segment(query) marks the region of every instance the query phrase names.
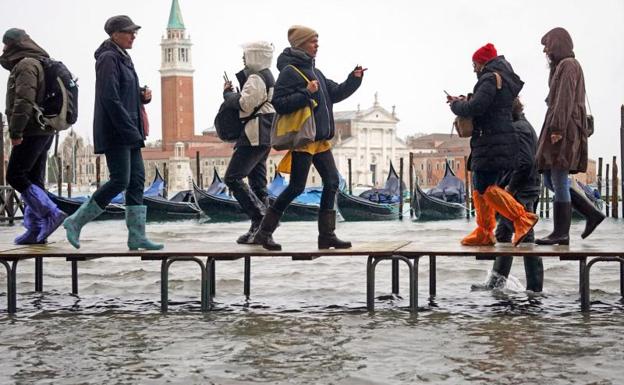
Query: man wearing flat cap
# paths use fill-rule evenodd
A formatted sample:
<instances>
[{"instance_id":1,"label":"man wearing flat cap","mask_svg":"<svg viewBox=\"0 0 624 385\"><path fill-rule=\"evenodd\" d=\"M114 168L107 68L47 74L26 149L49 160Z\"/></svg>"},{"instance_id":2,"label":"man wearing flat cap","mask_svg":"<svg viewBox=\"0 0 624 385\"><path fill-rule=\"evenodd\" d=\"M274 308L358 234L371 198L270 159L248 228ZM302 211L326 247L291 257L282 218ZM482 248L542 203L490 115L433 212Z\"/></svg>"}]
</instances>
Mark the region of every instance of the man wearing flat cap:
<instances>
[{"instance_id":1,"label":"man wearing flat cap","mask_svg":"<svg viewBox=\"0 0 624 385\"><path fill-rule=\"evenodd\" d=\"M41 61L50 57L48 53L30 38L26 31L18 28L11 28L5 32L2 40L4 44L3 52L0 58L0 64L10 72L7 86L6 111L12 148L6 175L7 182L19 192L24 203L24 226L27 231L14 239L15 244L38 244L45 243L48 236L58 228L66 216L51 200L45 190L45 175L47 160L47 153L53 141L54 131L41 124L37 117L34 106L43 99L45 92L45 77Z\"/></svg>"},{"instance_id":2,"label":"man wearing flat cap","mask_svg":"<svg viewBox=\"0 0 624 385\"><path fill-rule=\"evenodd\" d=\"M76 248L80 247L79 239L81 228L100 214L116 195L125 190L126 224L129 232L127 244L131 250L144 249L153 250L162 249L164 245L154 243L147 239L145 233L146 208L143 204L143 194L145 174L141 151L147 134L143 114L143 104L147 104L151 99L151 92L146 88L142 90L132 61L127 51L132 48L138 31L141 27L135 24L128 16L120 15L109 18L104 25L104 30L109 36L95 52L96 66L96 76L94 122L93 132L95 153L105 155L110 177L109 181L103 185L71 216L64 223L68 240Z\"/></svg>"}]
</instances>

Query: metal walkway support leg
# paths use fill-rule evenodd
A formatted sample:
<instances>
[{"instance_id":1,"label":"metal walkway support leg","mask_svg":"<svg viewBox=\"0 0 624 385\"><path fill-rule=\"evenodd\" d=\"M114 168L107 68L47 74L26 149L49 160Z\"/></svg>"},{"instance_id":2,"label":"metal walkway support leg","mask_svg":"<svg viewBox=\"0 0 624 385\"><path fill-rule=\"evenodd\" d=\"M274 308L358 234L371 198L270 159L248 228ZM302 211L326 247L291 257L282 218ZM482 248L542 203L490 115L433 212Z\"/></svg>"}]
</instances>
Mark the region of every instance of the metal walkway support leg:
<instances>
[{"instance_id":1,"label":"metal walkway support leg","mask_svg":"<svg viewBox=\"0 0 624 385\"><path fill-rule=\"evenodd\" d=\"M208 265L209 265L210 271L210 275L209 296L210 300L216 296L216 260L213 258L209 258L209 263L207 260L206 269L208 269Z\"/></svg>"},{"instance_id":2,"label":"metal walkway support leg","mask_svg":"<svg viewBox=\"0 0 624 385\"><path fill-rule=\"evenodd\" d=\"M579 260L579 293L582 297L583 293L584 277L584 272L586 268L587 263L587 259L588 258L584 257Z\"/></svg>"},{"instance_id":3,"label":"metal walkway support leg","mask_svg":"<svg viewBox=\"0 0 624 385\"><path fill-rule=\"evenodd\" d=\"M583 286L581 294L581 308L582 312L588 312L591 306L590 295L590 272L591 268L595 263L600 262L619 262L621 269L624 264L624 258L620 257L598 257L590 260L584 269L583 274Z\"/></svg>"},{"instance_id":4,"label":"metal walkway support leg","mask_svg":"<svg viewBox=\"0 0 624 385\"><path fill-rule=\"evenodd\" d=\"M74 295L78 295L78 261L72 259L71 263L71 267L72 285L72 294Z\"/></svg>"},{"instance_id":5,"label":"metal walkway support leg","mask_svg":"<svg viewBox=\"0 0 624 385\"><path fill-rule=\"evenodd\" d=\"M399 260L395 259L392 259L392 271L391 275L392 283L392 294L394 295L398 295L399 293Z\"/></svg>"},{"instance_id":6,"label":"metal walkway support leg","mask_svg":"<svg viewBox=\"0 0 624 385\"><path fill-rule=\"evenodd\" d=\"M244 293L246 300L250 300L250 271L251 267L250 262L250 257L248 257L250 256L244 257Z\"/></svg>"},{"instance_id":7,"label":"metal walkway support leg","mask_svg":"<svg viewBox=\"0 0 624 385\"><path fill-rule=\"evenodd\" d=\"M383 260L402 261L408 264L410 281L410 310L414 313L418 313L418 263L419 257L414 258L414 263L409 259L402 256L380 257L369 256L367 263L367 310L370 312L374 311L374 307L375 273L376 265Z\"/></svg>"},{"instance_id":8,"label":"metal walkway support leg","mask_svg":"<svg viewBox=\"0 0 624 385\"><path fill-rule=\"evenodd\" d=\"M11 264L7 261L3 260L0 260L0 263L4 265L6 269L7 273L7 310L10 315L16 313L16 272L17 264L19 260L14 260Z\"/></svg>"},{"instance_id":9,"label":"metal walkway support leg","mask_svg":"<svg viewBox=\"0 0 624 385\"><path fill-rule=\"evenodd\" d=\"M35 291L38 292L42 292L43 290L43 258L41 257L35 257Z\"/></svg>"},{"instance_id":10,"label":"metal walkway support leg","mask_svg":"<svg viewBox=\"0 0 624 385\"><path fill-rule=\"evenodd\" d=\"M166 313L168 309L168 272L170 267L174 262L181 261L191 261L195 262L200 266L201 274L201 311L204 312L210 310L211 306L210 295L212 267L214 266L212 258L209 258L205 265L198 257L174 257L167 259L168 258L163 259L161 267L161 310Z\"/></svg>"},{"instance_id":11,"label":"metal walkway support leg","mask_svg":"<svg viewBox=\"0 0 624 385\"><path fill-rule=\"evenodd\" d=\"M589 272L591 264L591 260L589 266L586 262L586 258L582 258L581 276L580 291L581 297L581 312L588 312L590 309L590 291Z\"/></svg>"},{"instance_id":12,"label":"metal walkway support leg","mask_svg":"<svg viewBox=\"0 0 624 385\"><path fill-rule=\"evenodd\" d=\"M437 267L436 262L436 256L434 255L430 255L429 258L429 265L430 269L429 276L429 291L430 299L434 298L436 295L436 291L437 283L436 279L437 275L436 268Z\"/></svg>"},{"instance_id":13,"label":"metal walkway support leg","mask_svg":"<svg viewBox=\"0 0 624 385\"><path fill-rule=\"evenodd\" d=\"M375 259L373 256L369 256L367 262L367 310L370 312L374 311L374 298L375 276L374 266L375 264Z\"/></svg>"},{"instance_id":14,"label":"metal walkway support leg","mask_svg":"<svg viewBox=\"0 0 624 385\"><path fill-rule=\"evenodd\" d=\"M410 305L412 313L418 313L418 271L419 257L415 257L412 264L407 258L403 260L408 264L410 276L411 277L410 282Z\"/></svg>"}]
</instances>

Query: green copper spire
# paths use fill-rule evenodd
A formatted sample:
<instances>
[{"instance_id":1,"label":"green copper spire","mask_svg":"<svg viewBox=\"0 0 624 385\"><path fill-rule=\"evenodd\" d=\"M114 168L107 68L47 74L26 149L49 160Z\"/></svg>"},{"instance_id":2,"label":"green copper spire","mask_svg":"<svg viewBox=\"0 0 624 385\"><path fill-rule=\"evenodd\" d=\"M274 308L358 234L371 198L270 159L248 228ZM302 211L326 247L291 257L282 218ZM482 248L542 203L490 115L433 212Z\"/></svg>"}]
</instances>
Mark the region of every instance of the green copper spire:
<instances>
[{"instance_id":1,"label":"green copper spire","mask_svg":"<svg viewBox=\"0 0 624 385\"><path fill-rule=\"evenodd\" d=\"M177 0L173 0L172 2L169 19L167 29L185 29L179 4Z\"/></svg>"}]
</instances>

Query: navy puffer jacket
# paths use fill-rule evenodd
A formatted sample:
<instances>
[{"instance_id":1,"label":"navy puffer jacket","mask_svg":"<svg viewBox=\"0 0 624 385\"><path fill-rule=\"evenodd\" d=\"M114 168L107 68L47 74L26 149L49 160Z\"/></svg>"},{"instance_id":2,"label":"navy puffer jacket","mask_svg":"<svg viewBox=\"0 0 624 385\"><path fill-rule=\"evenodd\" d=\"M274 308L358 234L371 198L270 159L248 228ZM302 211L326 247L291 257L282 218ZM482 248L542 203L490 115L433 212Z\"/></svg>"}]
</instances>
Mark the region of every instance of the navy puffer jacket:
<instances>
[{"instance_id":1,"label":"navy puffer jacket","mask_svg":"<svg viewBox=\"0 0 624 385\"><path fill-rule=\"evenodd\" d=\"M301 50L287 47L279 56L277 62L277 67L280 73L276 83L272 102L277 114L288 114L304 107L309 104L310 99L314 99L317 103L314 113L316 125L316 141L332 139L335 133L333 114L333 104L342 101L354 93L361 84L362 78L357 78L351 73L345 82L338 84L324 76L322 72L314 67L314 59ZM319 80L319 90L312 95L307 89L307 83L302 77L291 65L296 67L305 74L310 81Z\"/></svg>"},{"instance_id":2,"label":"navy puffer jacket","mask_svg":"<svg viewBox=\"0 0 624 385\"><path fill-rule=\"evenodd\" d=\"M117 147L126 146L137 148L144 147L145 136L140 111L142 101L138 77L135 71L131 58L119 47L109 39L103 42L95 52L96 66L96 79L94 117L94 152L100 154Z\"/></svg>"},{"instance_id":3,"label":"navy puffer jacket","mask_svg":"<svg viewBox=\"0 0 624 385\"><path fill-rule=\"evenodd\" d=\"M451 105L451 109L456 115L466 117L473 117L474 128L470 143L471 151L468 166L470 171L496 171L513 170L515 166L515 154L517 147L512 118L512 103L522 88L524 83L514 72L512 66L505 60L504 56L499 56L486 63L484 69L480 72L470 100L456 100ZM502 76L502 88L497 91L496 84L495 72Z\"/></svg>"}]
</instances>

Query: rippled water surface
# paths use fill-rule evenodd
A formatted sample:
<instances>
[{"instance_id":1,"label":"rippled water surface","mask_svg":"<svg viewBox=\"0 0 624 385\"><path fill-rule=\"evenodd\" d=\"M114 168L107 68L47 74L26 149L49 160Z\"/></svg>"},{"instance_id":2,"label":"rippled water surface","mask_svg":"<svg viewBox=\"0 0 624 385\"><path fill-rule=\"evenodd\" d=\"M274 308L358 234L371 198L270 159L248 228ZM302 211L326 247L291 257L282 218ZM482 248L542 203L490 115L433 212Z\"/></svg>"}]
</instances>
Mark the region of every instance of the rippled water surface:
<instances>
[{"instance_id":1,"label":"rippled water surface","mask_svg":"<svg viewBox=\"0 0 624 385\"><path fill-rule=\"evenodd\" d=\"M193 263L175 263L170 273L170 312L160 314L160 262L141 262L138 258L104 259L80 262L80 296L71 296L70 264L62 260L44 261L44 293L34 293L34 263L21 261L18 270L18 314L6 316L6 292L0 294L0 383L58 384L107 383L245 384L254 382L273 384L455 384L460 383L621 384L624 377L624 306L619 293L619 265L599 264L592 269L592 313L584 316L578 309L578 262L545 260L545 293L536 297L524 292L524 273L521 261L516 261L506 289L492 292L470 290L470 284L484 282L492 262L463 258L438 258L437 298L427 302L428 263L421 262L420 314L410 315L405 270L401 277L401 297L390 296L390 263L378 265L375 314L365 312L365 256L297 261L278 257L252 261L251 299L247 303L242 294L243 261L217 262L217 291L215 311L203 315L199 310L199 271ZM339 223L339 235L354 242L443 238L456 243L473 225L462 220L418 224L409 221L374 223ZM199 237L219 241L232 241L248 227L245 223L214 224L192 221L148 224L148 231L157 242L191 242ZM608 219L588 241L579 239L583 223L573 223L573 242L621 243L624 223ZM83 232L83 240L108 239L112 242L126 242L123 222L110 221L89 224ZM310 241L316 238L316 223L284 223L275 234L278 241ZM1 226L1 241L13 238L21 229ZM538 225L538 234L544 234L553 224L546 219ZM5 272L1 273L0 288L6 288ZM62 243L62 231L51 238Z\"/></svg>"}]
</instances>

